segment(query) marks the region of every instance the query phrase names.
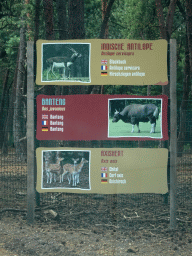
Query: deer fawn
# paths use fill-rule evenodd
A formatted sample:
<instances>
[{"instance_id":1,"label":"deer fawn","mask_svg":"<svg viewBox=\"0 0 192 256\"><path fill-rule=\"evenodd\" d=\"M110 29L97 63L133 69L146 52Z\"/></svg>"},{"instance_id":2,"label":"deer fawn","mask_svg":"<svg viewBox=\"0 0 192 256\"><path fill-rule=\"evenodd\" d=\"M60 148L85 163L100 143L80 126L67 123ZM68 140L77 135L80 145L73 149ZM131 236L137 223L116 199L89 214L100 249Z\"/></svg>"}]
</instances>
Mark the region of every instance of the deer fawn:
<instances>
[{"instance_id":1,"label":"deer fawn","mask_svg":"<svg viewBox=\"0 0 192 256\"><path fill-rule=\"evenodd\" d=\"M57 162L54 164L49 164L47 168L46 169L47 179L47 183L52 183L53 178L54 178L54 182L56 182L56 177L61 171L61 167L60 163L63 159L64 161L64 158L57 158Z\"/></svg>"},{"instance_id":2,"label":"deer fawn","mask_svg":"<svg viewBox=\"0 0 192 256\"><path fill-rule=\"evenodd\" d=\"M65 164L63 167L63 173L61 175L62 178L61 179L63 183L63 179L66 173L67 175L68 173L68 180L70 185L71 181L71 176L73 181L73 182L72 186L76 186L79 182L79 173L80 173L82 169L84 164L89 162L84 158L83 157L80 163L76 165L76 164L78 160L73 159L74 163L74 165L70 164Z\"/></svg>"}]
</instances>

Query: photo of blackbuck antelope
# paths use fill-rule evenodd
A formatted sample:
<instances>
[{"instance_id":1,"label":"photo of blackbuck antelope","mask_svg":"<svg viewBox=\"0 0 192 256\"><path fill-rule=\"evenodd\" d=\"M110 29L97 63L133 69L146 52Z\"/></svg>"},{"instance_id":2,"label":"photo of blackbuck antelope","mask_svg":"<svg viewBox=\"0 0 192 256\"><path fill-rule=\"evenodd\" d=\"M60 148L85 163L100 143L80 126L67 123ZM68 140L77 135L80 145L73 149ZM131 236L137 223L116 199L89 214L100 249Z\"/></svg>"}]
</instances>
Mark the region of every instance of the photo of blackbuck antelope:
<instances>
[{"instance_id":1,"label":"photo of blackbuck antelope","mask_svg":"<svg viewBox=\"0 0 192 256\"><path fill-rule=\"evenodd\" d=\"M54 182L56 182L57 177L60 173L62 168L60 163L63 159L64 161L64 158L57 158L57 159L56 163L52 163L47 165L46 170L47 179L47 183L50 183L51 184L54 179Z\"/></svg>"},{"instance_id":2,"label":"photo of blackbuck antelope","mask_svg":"<svg viewBox=\"0 0 192 256\"><path fill-rule=\"evenodd\" d=\"M73 181L72 186L77 186L77 183L78 185L80 181L79 176L80 173L85 163L89 163L88 162L85 158L82 158L81 162L78 164L76 164L78 160L73 159L74 163L74 165L72 164L65 164L63 167L63 172L61 176L63 177L61 179L63 183L64 176L67 174L69 176L67 176L69 184L71 184L71 177Z\"/></svg>"},{"instance_id":3,"label":"photo of blackbuck antelope","mask_svg":"<svg viewBox=\"0 0 192 256\"><path fill-rule=\"evenodd\" d=\"M47 73L47 79L48 81L48 76L50 72L51 71L54 76L57 77L55 73L54 74L54 69L62 68L63 70L63 79L67 78L68 80L71 76L71 70L70 68L73 63L78 59L76 58L82 57L82 55L76 51L76 50L71 47L66 47L74 53L69 57L67 56L60 56L48 58L46 61L49 67ZM67 77L66 75L67 72Z\"/></svg>"}]
</instances>

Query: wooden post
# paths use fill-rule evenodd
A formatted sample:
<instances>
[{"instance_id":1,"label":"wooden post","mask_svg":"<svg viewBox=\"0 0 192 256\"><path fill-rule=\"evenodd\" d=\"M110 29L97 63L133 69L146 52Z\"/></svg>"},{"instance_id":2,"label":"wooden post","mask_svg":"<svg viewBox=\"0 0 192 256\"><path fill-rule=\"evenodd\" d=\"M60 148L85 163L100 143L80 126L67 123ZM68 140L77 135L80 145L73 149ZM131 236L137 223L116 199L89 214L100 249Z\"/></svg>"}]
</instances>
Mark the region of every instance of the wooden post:
<instances>
[{"instance_id":1,"label":"wooden post","mask_svg":"<svg viewBox=\"0 0 192 256\"><path fill-rule=\"evenodd\" d=\"M35 197L34 176L35 160L34 151L34 42L28 40L27 45L27 223L30 224L34 224L35 206Z\"/></svg>"},{"instance_id":2,"label":"wooden post","mask_svg":"<svg viewBox=\"0 0 192 256\"><path fill-rule=\"evenodd\" d=\"M176 168L177 148L177 107L176 86L176 81L177 73L176 68L177 64L176 53L176 40L171 38L170 43L170 229L175 229L177 224L176 221L176 217L177 205L176 201L177 195L177 177Z\"/></svg>"}]
</instances>

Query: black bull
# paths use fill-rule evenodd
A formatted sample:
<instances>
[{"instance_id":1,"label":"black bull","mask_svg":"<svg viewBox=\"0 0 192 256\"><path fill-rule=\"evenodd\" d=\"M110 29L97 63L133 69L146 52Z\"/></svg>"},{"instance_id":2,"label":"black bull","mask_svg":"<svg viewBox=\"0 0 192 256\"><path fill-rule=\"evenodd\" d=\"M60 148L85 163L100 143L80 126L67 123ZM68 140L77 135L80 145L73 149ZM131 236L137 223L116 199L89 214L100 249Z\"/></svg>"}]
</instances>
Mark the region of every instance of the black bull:
<instances>
[{"instance_id":1,"label":"black bull","mask_svg":"<svg viewBox=\"0 0 192 256\"><path fill-rule=\"evenodd\" d=\"M134 132L134 125L136 124L138 128L138 132L140 132L139 126L139 122L149 122L150 120L151 125L151 129L150 133L155 133L156 120L157 120L159 116L159 112L158 107L153 104L147 104L143 105L139 104L133 104L128 106L127 106L120 112L116 111L113 118L112 122L117 122L120 120L121 120L126 123L131 123L132 125L132 131L130 132Z\"/></svg>"}]
</instances>

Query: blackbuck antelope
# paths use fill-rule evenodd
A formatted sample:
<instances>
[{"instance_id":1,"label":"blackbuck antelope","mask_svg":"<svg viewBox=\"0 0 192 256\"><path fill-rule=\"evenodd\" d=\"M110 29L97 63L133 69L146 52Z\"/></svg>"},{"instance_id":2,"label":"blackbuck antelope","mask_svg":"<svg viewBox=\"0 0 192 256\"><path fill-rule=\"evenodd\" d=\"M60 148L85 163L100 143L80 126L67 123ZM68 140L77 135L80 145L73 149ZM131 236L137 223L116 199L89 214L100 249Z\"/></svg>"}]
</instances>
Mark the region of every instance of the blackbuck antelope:
<instances>
[{"instance_id":1,"label":"blackbuck antelope","mask_svg":"<svg viewBox=\"0 0 192 256\"><path fill-rule=\"evenodd\" d=\"M49 164L47 168L46 169L47 179L47 183L52 183L52 182L54 178L54 182L56 182L56 178L58 174L60 174L62 168L61 167L60 163L63 159L64 161L64 158L57 158L57 162L54 164Z\"/></svg>"},{"instance_id":2,"label":"blackbuck antelope","mask_svg":"<svg viewBox=\"0 0 192 256\"><path fill-rule=\"evenodd\" d=\"M63 172L61 176L63 177L61 179L63 183L63 179L66 174L68 174L68 180L70 185L71 183L71 176L73 181L72 187L73 186L77 186L77 185L79 182L79 175L82 169L84 164L89 162L84 158L82 158L81 162L79 164L75 165L69 164L65 164L63 167Z\"/></svg>"},{"instance_id":3,"label":"blackbuck antelope","mask_svg":"<svg viewBox=\"0 0 192 256\"><path fill-rule=\"evenodd\" d=\"M55 72L54 74L54 69L58 68L62 68L63 70L63 79L67 78L66 77L66 70L68 75L67 79L68 78L69 79L71 75L71 68L70 70L71 65L75 62L77 58L81 57L83 56L76 51L76 50L71 47L66 47L74 53L70 56L72 57L63 56L59 57L52 57L47 59L46 61L49 67L47 73L47 81L48 79L48 75L50 71L51 71L54 76L56 77Z\"/></svg>"}]
</instances>

